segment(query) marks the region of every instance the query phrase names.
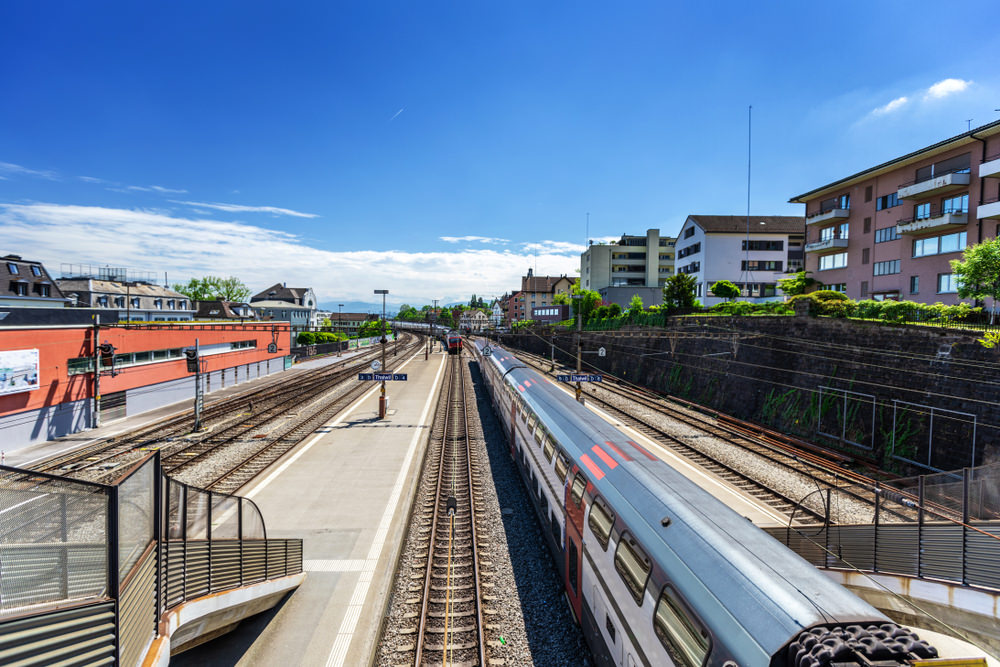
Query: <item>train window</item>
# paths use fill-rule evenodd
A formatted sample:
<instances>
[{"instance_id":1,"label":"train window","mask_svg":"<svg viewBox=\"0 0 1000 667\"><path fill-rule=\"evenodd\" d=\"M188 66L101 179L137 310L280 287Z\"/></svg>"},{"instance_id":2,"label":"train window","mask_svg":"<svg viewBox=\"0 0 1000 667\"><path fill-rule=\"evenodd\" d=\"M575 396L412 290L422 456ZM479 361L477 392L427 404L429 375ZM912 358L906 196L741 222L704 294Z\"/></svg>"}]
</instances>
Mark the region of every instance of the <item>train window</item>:
<instances>
[{"instance_id":1,"label":"train window","mask_svg":"<svg viewBox=\"0 0 1000 667\"><path fill-rule=\"evenodd\" d=\"M554 511L551 518L551 532L555 543L561 550L562 546L562 542L561 527Z\"/></svg>"},{"instance_id":2,"label":"train window","mask_svg":"<svg viewBox=\"0 0 1000 667\"><path fill-rule=\"evenodd\" d=\"M613 513L602 498L596 497L591 506L588 522L592 532L596 536L602 547L606 551L615 517Z\"/></svg>"},{"instance_id":3,"label":"train window","mask_svg":"<svg viewBox=\"0 0 1000 667\"><path fill-rule=\"evenodd\" d=\"M555 466L555 471L561 482L565 483L568 470L568 461L564 455L560 451L557 455Z\"/></svg>"},{"instance_id":4,"label":"train window","mask_svg":"<svg viewBox=\"0 0 1000 667\"><path fill-rule=\"evenodd\" d=\"M550 434L546 434L544 449L544 456L550 463L552 460L555 448L555 443Z\"/></svg>"},{"instance_id":5,"label":"train window","mask_svg":"<svg viewBox=\"0 0 1000 667\"><path fill-rule=\"evenodd\" d=\"M532 431L536 425L537 419L536 415L530 412L527 421L528 431Z\"/></svg>"},{"instance_id":6,"label":"train window","mask_svg":"<svg viewBox=\"0 0 1000 667\"><path fill-rule=\"evenodd\" d=\"M527 422L528 416L529 411L527 405L522 401L518 404L520 404L520 408L521 416L523 422Z\"/></svg>"},{"instance_id":7,"label":"train window","mask_svg":"<svg viewBox=\"0 0 1000 667\"><path fill-rule=\"evenodd\" d=\"M637 604L641 606L645 587L651 568L650 560L642 549L628 533L623 533L615 553L615 567L619 574L630 591Z\"/></svg>"},{"instance_id":8,"label":"train window","mask_svg":"<svg viewBox=\"0 0 1000 667\"><path fill-rule=\"evenodd\" d=\"M578 590L579 572L579 557L576 543L570 538L569 543L568 574L568 580L575 594Z\"/></svg>"},{"instance_id":9,"label":"train window","mask_svg":"<svg viewBox=\"0 0 1000 667\"><path fill-rule=\"evenodd\" d=\"M654 614L654 631L676 664L691 667L697 667L703 663L709 648L709 638L705 629L686 612L676 593L671 587L667 585L661 594Z\"/></svg>"},{"instance_id":10,"label":"train window","mask_svg":"<svg viewBox=\"0 0 1000 667\"><path fill-rule=\"evenodd\" d=\"M571 497L574 503L577 507L581 506L582 500L587 483L587 481L582 474L578 473L573 480L571 491Z\"/></svg>"},{"instance_id":11,"label":"train window","mask_svg":"<svg viewBox=\"0 0 1000 667\"><path fill-rule=\"evenodd\" d=\"M537 444L540 446L545 435L545 428L539 423L534 433L534 438Z\"/></svg>"}]
</instances>

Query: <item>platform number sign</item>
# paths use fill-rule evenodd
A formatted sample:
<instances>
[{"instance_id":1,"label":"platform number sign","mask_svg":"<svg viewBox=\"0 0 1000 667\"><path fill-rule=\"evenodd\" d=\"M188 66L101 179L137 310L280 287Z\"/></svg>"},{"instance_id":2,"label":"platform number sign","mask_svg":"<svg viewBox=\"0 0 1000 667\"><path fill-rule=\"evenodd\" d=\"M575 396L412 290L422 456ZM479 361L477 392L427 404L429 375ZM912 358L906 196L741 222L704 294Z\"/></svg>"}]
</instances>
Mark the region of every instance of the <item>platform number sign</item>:
<instances>
[{"instance_id":1,"label":"platform number sign","mask_svg":"<svg viewBox=\"0 0 1000 667\"><path fill-rule=\"evenodd\" d=\"M483 349L483 355L486 357L490 357L492 354L492 348L489 346L485 346Z\"/></svg>"},{"instance_id":2,"label":"platform number sign","mask_svg":"<svg viewBox=\"0 0 1000 667\"><path fill-rule=\"evenodd\" d=\"M269 343L267 347L267 351L269 354L273 354L277 353L278 349L278 348L277 344L272 342L273 343Z\"/></svg>"},{"instance_id":3,"label":"platform number sign","mask_svg":"<svg viewBox=\"0 0 1000 667\"><path fill-rule=\"evenodd\" d=\"M378 372L381 368L381 363L379 360L376 360L372 361L370 366L372 370Z\"/></svg>"}]
</instances>

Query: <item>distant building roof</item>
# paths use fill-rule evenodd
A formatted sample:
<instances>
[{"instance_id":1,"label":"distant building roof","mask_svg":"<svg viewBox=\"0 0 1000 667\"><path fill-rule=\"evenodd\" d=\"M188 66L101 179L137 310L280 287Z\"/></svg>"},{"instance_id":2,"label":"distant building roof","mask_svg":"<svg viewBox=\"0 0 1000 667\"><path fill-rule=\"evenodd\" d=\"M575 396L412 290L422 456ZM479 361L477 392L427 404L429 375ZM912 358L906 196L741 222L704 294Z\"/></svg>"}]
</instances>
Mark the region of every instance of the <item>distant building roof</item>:
<instances>
[{"instance_id":1,"label":"distant building roof","mask_svg":"<svg viewBox=\"0 0 1000 667\"><path fill-rule=\"evenodd\" d=\"M256 319L257 314L248 303L217 300L211 300L209 301L200 301L196 302L196 317L208 319ZM249 315L245 315L240 312L245 310L249 310Z\"/></svg>"},{"instance_id":2,"label":"distant building roof","mask_svg":"<svg viewBox=\"0 0 1000 667\"><path fill-rule=\"evenodd\" d=\"M567 280L572 283L572 279L568 278L565 274L560 276L534 276L532 268L529 268L527 276L522 277L521 291L528 292L538 292L551 293L559 282L563 280Z\"/></svg>"},{"instance_id":3,"label":"distant building roof","mask_svg":"<svg viewBox=\"0 0 1000 667\"><path fill-rule=\"evenodd\" d=\"M185 295L167 287L142 282L134 283L125 283L114 281L82 278L58 279L58 286L65 292L73 292L158 297L189 300Z\"/></svg>"},{"instance_id":4,"label":"distant building roof","mask_svg":"<svg viewBox=\"0 0 1000 667\"><path fill-rule=\"evenodd\" d=\"M18 296L15 284L19 283L25 285L27 294L23 296L36 300L41 299L54 301L68 301L41 262L30 260L25 260L19 255L9 254L0 259L0 295L7 297ZM48 285L48 296L41 296L40 291L36 285Z\"/></svg>"},{"instance_id":5,"label":"distant building roof","mask_svg":"<svg viewBox=\"0 0 1000 667\"><path fill-rule=\"evenodd\" d=\"M281 283L276 284L251 297L250 302L253 303L265 301L281 301L301 305L312 308L314 306L307 306L303 303L303 299L310 290L308 287L302 288L290 288Z\"/></svg>"},{"instance_id":6,"label":"distant building roof","mask_svg":"<svg viewBox=\"0 0 1000 667\"><path fill-rule=\"evenodd\" d=\"M750 233L804 233L805 225L805 218L801 216L769 216L751 215L749 219L750 225ZM689 215L688 219L693 221L707 233L747 233L748 216L726 215Z\"/></svg>"},{"instance_id":7,"label":"distant building roof","mask_svg":"<svg viewBox=\"0 0 1000 667\"><path fill-rule=\"evenodd\" d=\"M304 310L311 310L311 308L307 306L303 306L285 301L277 300L263 300L259 301L251 301L250 306L255 309L264 309L268 308L275 309Z\"/></svg>"}]
</instances>

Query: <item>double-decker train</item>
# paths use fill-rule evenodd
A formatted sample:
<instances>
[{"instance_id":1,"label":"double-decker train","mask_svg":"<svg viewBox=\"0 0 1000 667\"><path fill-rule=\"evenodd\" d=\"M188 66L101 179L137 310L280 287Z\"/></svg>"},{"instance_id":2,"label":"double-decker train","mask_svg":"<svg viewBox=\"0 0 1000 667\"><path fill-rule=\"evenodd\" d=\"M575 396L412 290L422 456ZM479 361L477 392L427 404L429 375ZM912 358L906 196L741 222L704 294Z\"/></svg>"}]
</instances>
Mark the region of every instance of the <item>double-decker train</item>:
<instances>
[{"instance_id":1,"label":"double-decker train","mask_svg":"<svg viewBox=\"0 0 1000 667\"><path fill-rule=\"evenodd\" d=\"M936 658L937 650L820 572L816 568L580 404L545 377L526 367L507 351L493 346L489 356L481 356L481 367L493 403L563 579L568 600L599 665L636 667L640 665L812 667L908 664L911 660ZM485 343L474 345L481 355Z\"/></svg>"},{"instance_id":2,"label":"double-decker train","mask_svg":"<svg viewBox=\"0 0 1000 667\"><path fill-rule=\"evenodd\" d=\"M462 352L463 343L461 335L455 331L447 331L442 336L443 343L449 354L458 354Z\"/></svg>"}]
</instances>

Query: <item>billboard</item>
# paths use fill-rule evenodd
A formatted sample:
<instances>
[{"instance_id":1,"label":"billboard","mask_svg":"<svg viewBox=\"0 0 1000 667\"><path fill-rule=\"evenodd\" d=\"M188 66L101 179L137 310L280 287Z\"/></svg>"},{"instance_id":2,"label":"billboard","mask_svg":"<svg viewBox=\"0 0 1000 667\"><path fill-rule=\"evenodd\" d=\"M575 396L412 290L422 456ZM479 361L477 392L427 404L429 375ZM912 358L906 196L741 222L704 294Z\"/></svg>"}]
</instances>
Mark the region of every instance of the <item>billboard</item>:
<instances>
[{"instance_id":1,"label":"billboard","mask_svg":"<svg viewBox=\"0 0 1000 667\"><path fill-rule=\"evenodd\" d=\"M24 392L39 389L39 351L35 348L26 350L0 351L0 395Z\"/></svg>"}]
</instances>

